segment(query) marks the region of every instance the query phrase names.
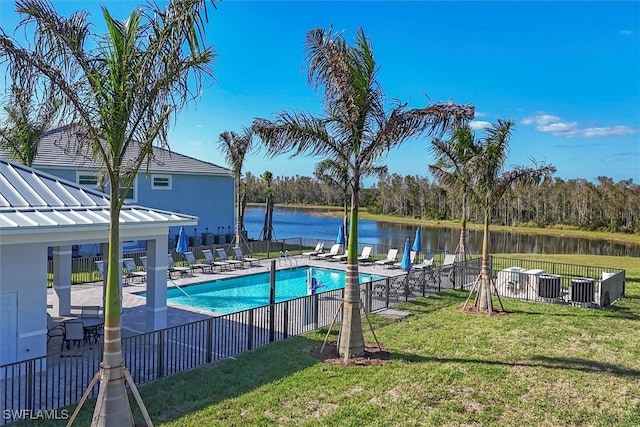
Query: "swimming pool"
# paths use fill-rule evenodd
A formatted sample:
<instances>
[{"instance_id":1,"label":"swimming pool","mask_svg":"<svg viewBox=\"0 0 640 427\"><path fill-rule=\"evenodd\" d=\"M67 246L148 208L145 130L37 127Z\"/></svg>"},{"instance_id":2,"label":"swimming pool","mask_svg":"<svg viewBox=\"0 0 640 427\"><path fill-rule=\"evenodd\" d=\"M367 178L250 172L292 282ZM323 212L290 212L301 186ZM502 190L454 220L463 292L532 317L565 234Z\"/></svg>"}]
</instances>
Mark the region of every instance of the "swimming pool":
<instances>
[{"instance_id":1,"label":"swimming pool","mask_svg":"<svg viewBox=\"0 0 640 427\"><path fill-rule=\"evenodd\" d=\"M222 314L226 314L245 310L269 304L270 284L270 272L239 277L223 279L176 288L169 288L167 292L168 302L197 308ZM300 267L293 269L276 271L276 302L293 299L308 295L307 280L309 267ZM312 276L320 287L317 292L323 292L344 287L345 277L345 271L317 268L312 268ZM360 274L359 279L360 283L378 280L384 277L370 274Z\"/></svg>"}]
</instances>

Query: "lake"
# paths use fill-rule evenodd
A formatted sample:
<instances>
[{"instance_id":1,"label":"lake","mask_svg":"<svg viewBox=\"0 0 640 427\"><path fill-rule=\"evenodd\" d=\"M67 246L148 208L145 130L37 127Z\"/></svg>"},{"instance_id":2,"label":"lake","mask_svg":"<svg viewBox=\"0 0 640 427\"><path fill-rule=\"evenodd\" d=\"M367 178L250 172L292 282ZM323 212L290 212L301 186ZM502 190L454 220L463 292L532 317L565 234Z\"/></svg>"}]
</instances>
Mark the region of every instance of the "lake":
<instances>
[{"instance_id":1,"label":"lake","mask_svg":"<svg viewBox=\"0 0 640 427\"><path fill-rule=\"evenodd\" d=\"M576 238L563 236L530 235L526 234L492 230L490 234L490 245L492 253L567 253L640 257L640 245L631 243L621 243L595 239ZM336 240L341 218L319 215L317 211L301 208L275 207L274 212L273 225L274 239L280 239L300 237L328 240ZM364 220L360 220L358 226L358 242L397 247L402 247L407 237L413 242L416 226ZM431 228L422 226L422 240L423 252L430 250L441 250L454 251L459 241L459 228ZM264 221L264 207L247 207L245 214L245 227L250 239L259 239ZM482 231L469 230L467 246L472 253L481 253Z\"/></svg>"}]
</instances>

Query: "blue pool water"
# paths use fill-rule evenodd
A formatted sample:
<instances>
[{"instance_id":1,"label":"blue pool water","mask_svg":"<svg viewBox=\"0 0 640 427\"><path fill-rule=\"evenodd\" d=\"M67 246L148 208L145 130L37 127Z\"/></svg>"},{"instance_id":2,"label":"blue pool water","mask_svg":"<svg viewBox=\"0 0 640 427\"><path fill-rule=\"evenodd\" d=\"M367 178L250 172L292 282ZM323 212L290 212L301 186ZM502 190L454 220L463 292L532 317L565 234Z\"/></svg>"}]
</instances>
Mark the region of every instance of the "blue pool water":
<instances>
[{"instance_id":1,"label":"blue pool water","mask_svg":"<svg viewBox=\"0 0 640 427\"><path fill-rule=\"evenodd\" d=\"M270 273L266 272L240 277L223 279L181 287L189 296L185 295L180 289L174 288L168 289L167 294L168 302L197 308L222 314L226 314L245 310L269 304L270 283ZM300 267L289 270L281 270L276 273L276 302L298 298L308 294L307 283L308 267ZM337 270L312 268L312 276L321 287L317 291L318 293L344 287L346 272ZM370 274L360 274L360 283L378 280L384 277Z\"/></svg>"}]
</instances>

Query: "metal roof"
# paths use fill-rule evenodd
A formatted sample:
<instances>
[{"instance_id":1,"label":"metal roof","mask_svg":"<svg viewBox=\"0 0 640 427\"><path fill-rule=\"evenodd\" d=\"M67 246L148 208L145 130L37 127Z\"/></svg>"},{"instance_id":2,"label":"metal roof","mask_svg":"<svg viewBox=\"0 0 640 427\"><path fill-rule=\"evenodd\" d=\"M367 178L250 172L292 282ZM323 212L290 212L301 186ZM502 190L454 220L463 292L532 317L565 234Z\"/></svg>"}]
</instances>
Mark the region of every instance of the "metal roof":
<instances>
[{"instance_id":1,"label":"metal roof","mask_svg":"<svg viewBox=\"0 0 640 427\"><path fill-rule=\"evenodd\" d=\"M88 147L83 143L81 133L74 131L74 126L63 126L46 131L42 136L39 143L37 155L33 163L33 168L68 168L90 170L97 170L101 167L88 152ZM153 146L153 152L151 161L149 165L149 172L158 173L177 173L203 175L231 176L231 170L215 164L203 161L155 146ZM135 151L132 146L132 150L125 154L123 162L133 161ZM0 157L11 158L9 152L0 148ZM142 173L146 171L146 166L144 163L140 171Z\"/></svg>"},{"instance_id":2,"label":"metal roof","mask_svg":"<svg viewBox=\"0 0 640 427\"><path fill-rule=\"evenodd\" d=\"M84 226L83 225L103 226L108 229L110 218L110 202L108 197L102 193L5 159L0 157L0 233L20 230ZM174 226L179 225L191 225L197 223L197 217L133 205L123 205L120 216L120 224L125 226L156 225Z\"/></svg>"}]
</instances>

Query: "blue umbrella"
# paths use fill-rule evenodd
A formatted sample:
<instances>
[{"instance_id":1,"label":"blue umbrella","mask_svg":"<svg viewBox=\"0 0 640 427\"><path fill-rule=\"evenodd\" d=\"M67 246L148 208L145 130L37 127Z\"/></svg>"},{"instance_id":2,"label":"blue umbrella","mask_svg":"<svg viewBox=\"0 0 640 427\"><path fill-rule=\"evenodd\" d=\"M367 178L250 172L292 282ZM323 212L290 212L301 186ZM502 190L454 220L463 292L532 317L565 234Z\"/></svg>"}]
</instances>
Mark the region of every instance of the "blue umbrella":
<instances>
[{"instance_id":1,"label":"blue umbrella","mask_svg":"<svg viewBox=\"0 0 640 427\"><path fill-rule=\"evenodd\" d=\"M421 229L419 226L416 230L415 238L413 244L412 250L416 252L417 253L421 252L422 247L421 244Z\"/></svg>"},{"instance_id":2,"label":"blue umbrella","mask_svg":"<svg viewBox=\"0 0 640 427\"><path fill-rule=\"evenodd\" d=\"M401 262L401 268L406 271L412 270L411 269L412 265L411 266L411 261L410 257L411 247L410 240L411 239L407 238L405 244L403 255Z\"/></svg>"},{"instance_id":3,"label":"blue umbrella","mask_svg":"<svg viewBox=\"0 0 640 427\"><path fill-rule=\"evenodd\" d=\"M340 244L344 244L345 242L344 229L344 225L341 221L336 241L336 243Z\"/></svg>"},{"instance_id":4,"label":"blue umbrella","mask_svg":"<svg viewBox=\"0 0 640 427\"><path fill-rule=\"evenodd\" d=\"M180 228L180 229L178 241L176 247L176 252L180 253L184 253L188 251L188 244L186 234L183 227Z\"/></svg>"}]
</instances>

